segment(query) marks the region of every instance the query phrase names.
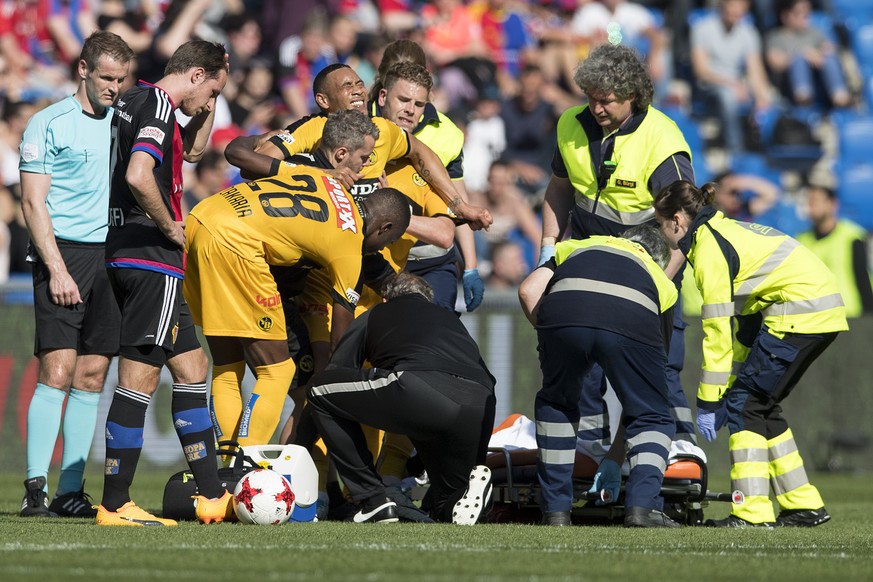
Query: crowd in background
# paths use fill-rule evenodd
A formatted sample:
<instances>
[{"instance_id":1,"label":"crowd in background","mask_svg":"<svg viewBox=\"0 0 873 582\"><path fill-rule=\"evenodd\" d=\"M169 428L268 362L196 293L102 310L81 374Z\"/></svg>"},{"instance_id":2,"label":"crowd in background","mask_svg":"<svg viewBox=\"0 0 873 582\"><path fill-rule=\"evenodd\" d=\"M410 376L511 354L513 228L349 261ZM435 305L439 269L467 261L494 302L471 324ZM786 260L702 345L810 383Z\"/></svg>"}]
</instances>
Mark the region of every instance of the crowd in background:
<instances>
[{"instance_id":1,"label":"crowd in background","mask_svg":"<svg viewBox=\"0 0 873 582\"><path fill-rule=\"evenodd\" d=\"M122 36L138 56L127 83L157 80L174 49L192 37L224 42L230 56L230 80L220 98L209 152L197 166L186 166L184 205L189 209L199 200L240 180L238 172L224 160L223 149L233 137L280 128L315 111L311 80L324 67L337 61L350 65L368 85L372 83L385 45L397 38L411 38L424 46L436 83L432 100L465 132L465 181L474 203L488 207L495 218L491 230L476 234L482 272L491 288L514 288L533 267L539 252L541 229L538 213L549 177L558 115L586 98L572 80L574 69L592 47L605 42L630 44L644 56L655 84L655 105L677 120L691 147L699 183L714 178L724 183L725 208L732 216L768 223L794 235L806 227L800 186L825 164L829 186L840 188L839 177L864 166L830 165L841 143L839 131L864 118L868 105L864 81L873 74L858 35L860 3L835 0L273 0L0 0L0 283L11 273L30 272L24 260L27 236L18 202L18 147L26 122L35 111L74 91L73 74L83 39L94 30L106 29ZM786 119L797 122L799 138L780 142L791 125ZM780 166L770 153L787 151L789 164ZM785 170L796 172L801 181L785 185ZM717 42L726 25L733 34ZM803 54L807 68L794 57Z\"/></svg>"}]
</instances>

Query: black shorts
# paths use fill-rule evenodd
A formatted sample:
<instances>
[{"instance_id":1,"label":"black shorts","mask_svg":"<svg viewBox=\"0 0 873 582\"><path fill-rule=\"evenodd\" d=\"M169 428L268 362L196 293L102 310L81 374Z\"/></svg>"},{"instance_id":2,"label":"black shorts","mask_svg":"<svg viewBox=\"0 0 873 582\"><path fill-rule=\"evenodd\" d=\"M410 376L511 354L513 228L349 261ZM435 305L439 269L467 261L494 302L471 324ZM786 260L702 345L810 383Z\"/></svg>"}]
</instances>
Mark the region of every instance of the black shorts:
<instances>
[{"instance_id":1,"label":"black shorts","mask_svg":"<svg viewBox=\"0 0 873 582\"><path fill-rule=\"evenodd\" d=\"M132 347L151 352L154 347L162 348L165 354L171 354L180 329L180 313L182 301L182 279L153 271L131 268L108 268L107 271L121 311L121 323L120 346L123 354L128 354Z\"/></svg>"},{"instance_id":2,"label":"black shorts","mask_svg":"<svg viewBox=\"0 0 873 582\"><path fill-rule=\"evenodd\" d=\"M173 355L177 355L183 353L202 347L199 339L197 335L195 326L188 303L182 295L179 315L178 332L173 348Z\"/></svg>"},{"instance_id":3,"label":"black shorts","mask_svg":"<svg viewBox=\"0 0 873 582\"><path fill-rule=\"evenodd\" d=\"M77 284L83 303L73 306L61 306L52 302L49 290L49 275L47 267L38 257L32 265L35 320L36 324L34 354L55 349L76 349L80 355L96 354L110 356L116 355L119 350L120 313L111 288L104 263L104 246L100 244L79 243L61 240L56 242L69 274Z\"/></svg>"}]
</instances>

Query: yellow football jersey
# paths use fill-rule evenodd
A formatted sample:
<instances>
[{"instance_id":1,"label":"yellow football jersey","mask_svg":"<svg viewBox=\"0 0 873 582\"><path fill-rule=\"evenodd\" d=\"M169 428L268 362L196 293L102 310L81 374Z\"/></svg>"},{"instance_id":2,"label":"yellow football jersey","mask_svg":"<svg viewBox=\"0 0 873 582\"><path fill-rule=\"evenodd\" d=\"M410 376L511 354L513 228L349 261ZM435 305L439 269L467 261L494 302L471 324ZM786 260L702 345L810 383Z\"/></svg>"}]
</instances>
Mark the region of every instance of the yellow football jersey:
<instances>
[{"instance_id":1,"label":"yellow football jersey","mask_svg":"<svg viewBox=\"0 0 873 582\"><path fill-rule=\"evenodd\" d=\"M273 266L305 268L323 267L332 282L334 300L352 309L359 299L362 285L361 263L364 234L361 213L352 198L337 181L317 168L284 163L276 176L237 185L209 197L198 204L190 211L193 216L229 249L243 258L252 261L262 260Z\"/></svg>"},{"instance_id":2,"label":"yellow football jersey","mask_svg":"<svg viewBox=\"0 0 873 582\"><path fill-rule=\"evenodd\" d=\"M388 185L403 193L409 201L412 214L417 216L432 217L444 216L450 218L455 217L447 205L431 188L427 182L420 176L410 162L403 160L389 162L386 169L387 173ZM405 267L410 249L414 246L418 239L409 233L405 233L396 242L383 249L382 254L397 273Z\"/></svg>"},{"instance_id":3,"label":"yellow football jersey","mask_svg":"<svg viewBox=\"0 0 873 582\"><path fill-rule=\"evenodd\" d=\"M371 119L379 130L379 138L376 142L374 150L370 157L368 165L362 169L363 178L354 185L352 193L355 197L364 196L379 188L379 179L389 161L406 157L410 149L409 139L406 131L387 119L377 117ZM325 114L317 114L302 119L286 128L289 133L275 136L269 140L282 151L286 160L297 154L314 152L319 145L327 118Z\"/></svg>"}]
</instances>

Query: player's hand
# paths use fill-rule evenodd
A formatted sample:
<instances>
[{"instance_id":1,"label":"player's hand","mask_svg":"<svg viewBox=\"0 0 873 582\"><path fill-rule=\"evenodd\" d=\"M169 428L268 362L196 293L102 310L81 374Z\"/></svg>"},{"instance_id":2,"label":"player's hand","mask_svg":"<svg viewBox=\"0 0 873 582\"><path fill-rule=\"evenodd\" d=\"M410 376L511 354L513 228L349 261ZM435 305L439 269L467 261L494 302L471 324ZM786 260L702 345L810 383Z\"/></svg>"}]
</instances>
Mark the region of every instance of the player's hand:
<instances>
[{"instance_id":1,"label":"player's hand","mask_svg":"<svg viewBox=\"0 0 873 582\"><path fill-rule=\"evenodd\" d=\"M179 247L184 249L185 245L185 238L184 223L180 222L171 222L165 227L161 227L161 231L168 239Z\"/></svg>"},{"instance_id":2,"label":"player's hand","mask_svg":"<svg viewBox=\"0 0 873 582\"><path fill-rule=\"evenodd\" d=\"M467 222L472 230L487 230L493 222L493 218L489 210L485 208L471 205L461 200L452 210L457 217Z\"/></svg>"},{"instance_id":3,"label":"player's hand","mask_svg":"<svg viewBox=\"0 0 873 582\"><path fill-rule=\"evenodd\" d=\"M276 129L263 134L258 136L254 136L254 143L252 149L253 151L258 152L262 147L268 143L271 138L278 135L283 133L287 133L287 130L283 129Z\"/></svg>"},{"instance_id":4,"label":"player's hand","mask_svg":"<svg viewBox=\"0 0 873 582\"><path fill-rule=\"evenodd\" d=\"M49 284L49 291L52 302L58 305L65 306L70 306L82 303L82 301L77 284L67 270L63 269L62 271L51 276Z\"/></svg>"},{"instance_id":5,"label":"player's hand","mask_svg":"<svg viewBox=\"0 0 873 582\"><path fill-rule=\"evenodd\" d=\"M323 170L328 174L340 182L340 184L350 191L356 182L362 178L363 178L363 174L354 172L349 168L342 167L340 168L336 168L332 170Z\"/></svg>"},{"instance_id":6,"label":"player's hand","mask_svg":"<svg viewBox=\"0 0 873 582\"><path fill-rule=\"evenodd\" d=\"M467 312L472 312L482 303L485 287L477 268L464 270L462 279L463 285L465 303Z\"/></svg>"},{"instance_id":7,"label":"player's hand","mask_svg":"<svg viewBox=\"0 0 873 582\"><path fill-rule=\"evenodd\" d=\"M379 187L382 188L386 188L389 186L386 172L384 171L383 171L379 178Z\"/></svg>"},{"instance_id":8,"label":"player's hand","mask_svg":"<svg viewBox=\"0 0 873 582\"><path fill-rule=\"evenodd\" d=\"M595 475L593 484L588 493L598 494L601 497L595 501L595 505L603 505L617 502L620 491L621 479L621 468L617 462L608 458L604 458L601 462Z\"/></svg>"}]
</instances>

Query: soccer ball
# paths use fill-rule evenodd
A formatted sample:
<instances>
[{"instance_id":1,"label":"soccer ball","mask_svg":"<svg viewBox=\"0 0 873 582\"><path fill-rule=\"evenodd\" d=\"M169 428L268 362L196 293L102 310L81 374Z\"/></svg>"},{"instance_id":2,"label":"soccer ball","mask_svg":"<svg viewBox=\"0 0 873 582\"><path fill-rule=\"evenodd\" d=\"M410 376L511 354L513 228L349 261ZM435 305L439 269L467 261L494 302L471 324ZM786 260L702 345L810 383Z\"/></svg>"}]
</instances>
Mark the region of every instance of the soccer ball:
<instances>
[{"instance_id":1,"label":"soccer ball","mask_svg":"<svg viewBox=\"0 0 873 582\"><path fill-rule=\"evenodd\" d=\"M289 521L295 506L295 498L289 483L280 473L267 469L256 469L243 476L235 487L234 494L234 509L240 523L260 525L280 525Z\"/></svg>"}]
</instances>

